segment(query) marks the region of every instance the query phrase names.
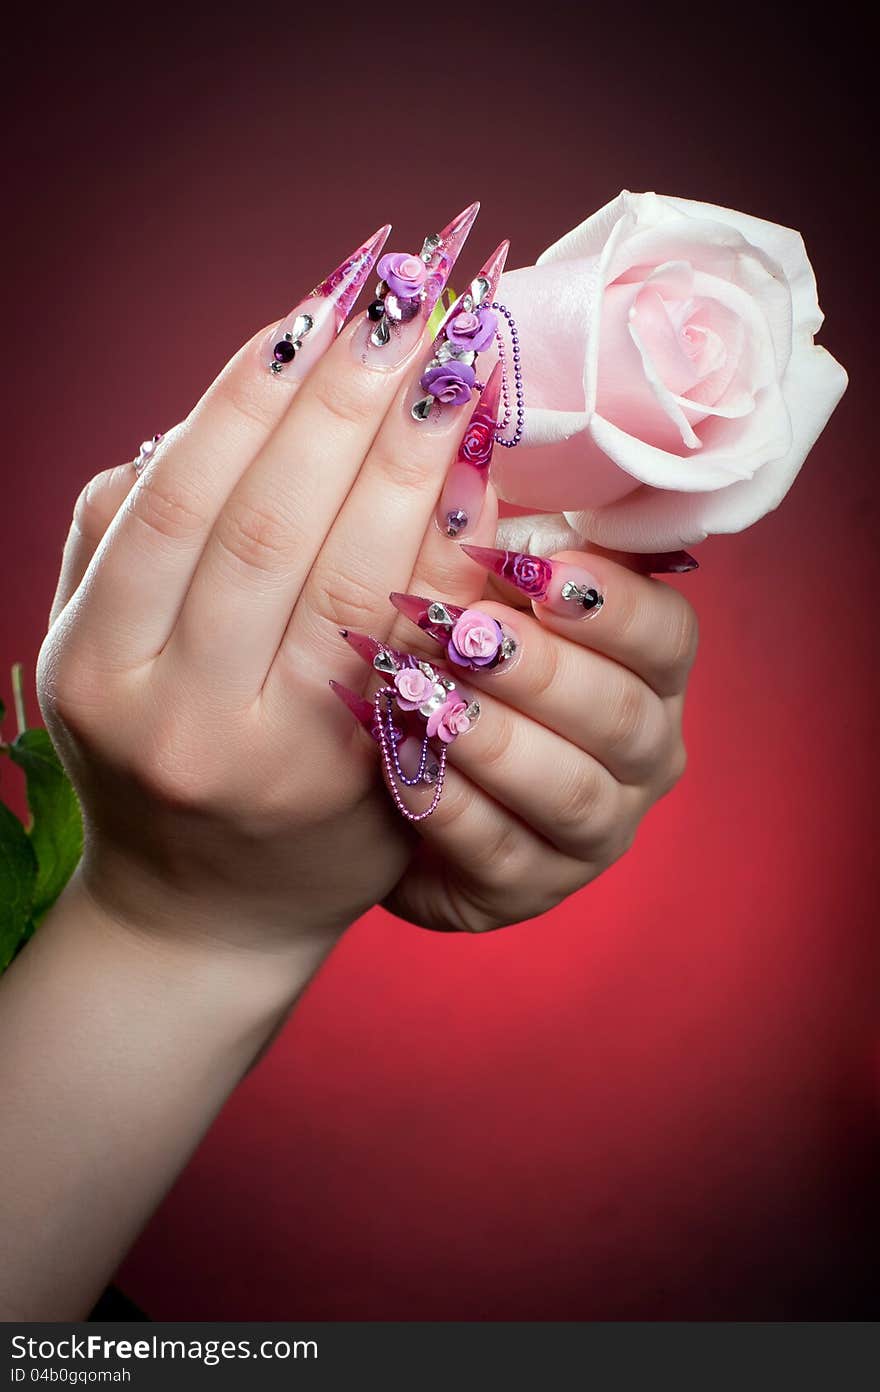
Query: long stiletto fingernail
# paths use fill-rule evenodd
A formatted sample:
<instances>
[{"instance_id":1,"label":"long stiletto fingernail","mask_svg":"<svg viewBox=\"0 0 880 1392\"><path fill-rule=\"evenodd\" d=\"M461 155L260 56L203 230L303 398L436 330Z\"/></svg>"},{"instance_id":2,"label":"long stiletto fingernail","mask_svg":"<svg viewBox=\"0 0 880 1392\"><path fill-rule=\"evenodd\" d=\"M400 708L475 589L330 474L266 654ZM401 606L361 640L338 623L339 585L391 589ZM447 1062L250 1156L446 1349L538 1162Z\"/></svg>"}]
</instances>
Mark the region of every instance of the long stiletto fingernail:
<instances>
[{"instance_id":1,"label":"long stiletto fingernail","mask_svg":"<svg viewBox=\"0 0 880 1392\"><path fill-rule=\"evenodd\" d=\"M521 644L511 630L477 607L464 608L414 595L394 592L389 597L396 609L444 648L447 659L458 667L480 672L499 672L510 669L519 654Z\"/></svg>"},{"instance_id":2,"label":"long stiletto fingernail","mask_svg":"<svg viewBox=\"0 0 880 1392\"><path fill-rule=\"evenodd\" d=\"M499 361L495 366L484 388L460 443L456 459L449 470L435 516L436 524L445 536L455 540L470 534L477 528L484 503L494 448L502 381L502 365Z\"/></svg>"},{"instance_id":3,"label":"long stiletto fingernail","mask_svg":"<svg viewBox=\"0 0 880 1392\"><path fill-rule=\"evenodd\" d=\"M328 276L277 325L266 338L260 354L264 367L275 375L289 381L299 381L330 345L343 326L391 231L390 223L381 228Z\"/></svg>"},{"instance_id":4,"label":"long stiletto fingernail","mask_svg":"<svg viewBox=\"0 0 880 1392\"><path fill-rule=\"evenodd\" d=\"M638 569L647 575L674 574L685 574L699 568L699 563L697 559L684 550L680 550L667 553L641 554L632 557Z\"/></svg>"},{"instance_id":5,"label":"long stiletto fingernail","mask_svg":"<svg viewBox=\"0 0 880 1392\"><path fill-rule=\"evenodd\" d=\"M438 234L431 234L425 240L419 253L397 252L385 253L378 265L379 281L374 301L369 306L366 318L352 339L355 358L366 366L379 370L390 370L400 365L415 349L458 257L479 210L479 203L472 203Z\"/></svg>"},{"instance_id":6,"label":"long stiletto fingernail","mask_svg":"<svg viewBox=\"0 0 880 1392\"><path fill-rule=\"evenodd\" d=\"M486 262L465 292L454 301L435 338L428 359L408 396L406 410L422 430L431 431L445 426L454 419L458 411L470 403L474 389L479 389L479 355L494 347L498 330L498 315L492 308L510 244L505 240Z\"/></svg>"},{"instance_id":7,"label":"long stiletto fingernail","mask_svg":"<svg viewBox=\"0 0 880 1392\"><path fill-rule=\"evenodd\" d=\"M535 603L541 604L562 617L579 619L595 617L604 605L605 593L598 579L585 568L568 563L497 548L486 548L463 544L462 549L476 562L514 586Z\"/></svg>"},{"instance_id":8,"label":"long stiletto fingernail","mask_svg":"<svg viewBox=\"0 0 880 1392\"><path fill-rule=\"evenodd\" d=\"M359 724L374 738L378 740L378 733L375 727L375 710L373 702L364 697L358 695L342 684L334 680L330 680L328 684L336 696L349 710Z\"/></svg>"}]
</instances>

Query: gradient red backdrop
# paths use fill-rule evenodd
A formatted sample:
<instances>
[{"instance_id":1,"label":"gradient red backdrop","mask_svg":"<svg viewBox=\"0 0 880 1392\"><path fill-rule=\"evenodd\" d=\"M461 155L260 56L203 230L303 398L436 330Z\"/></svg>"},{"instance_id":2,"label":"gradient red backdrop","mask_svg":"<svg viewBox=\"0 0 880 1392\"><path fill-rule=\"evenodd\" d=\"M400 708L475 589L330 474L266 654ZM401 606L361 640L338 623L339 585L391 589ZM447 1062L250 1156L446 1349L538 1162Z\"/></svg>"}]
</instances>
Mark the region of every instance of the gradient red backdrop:
<instances>
[{"instance_id":1,"label":"gradient red backdrop","mask_svg":"<svg viewBox=\"0 0 880 1392\"><path fill-rule=\"evenodd\" d=\"M876 1229L878 1030L876 899L875 403L868 401L859 154L851 132L854 57L776 10L709 29L670 8L620 21L468 11L447 31L450 12L333 11L322 30L299 6L243 14L129 11L124 35L61 17L15 40L7 79L6 362L0 672L15 658L34 668L73 498L90 473L131 456L142 437L177 420L243 337L280 314L376 224L395 221L395 245L411 244L473 197L484 200L472 255L509 235L519 265L626 185L728 204L803 229L829 320L822 340L851 370L852 387L782 510L744 536L709 541L685 586L701 615L702 643L686 721L691 764L683 783L648 819L631 854L593 886L543 918L482 939L432 936L376 911L350 931L268 1058L239 1090L123 1266L121 1284L154 1318L817 1319L876 1316L868 1279ZM3 796L19 795L4 767Z\"/></svg>"}]
</instances>

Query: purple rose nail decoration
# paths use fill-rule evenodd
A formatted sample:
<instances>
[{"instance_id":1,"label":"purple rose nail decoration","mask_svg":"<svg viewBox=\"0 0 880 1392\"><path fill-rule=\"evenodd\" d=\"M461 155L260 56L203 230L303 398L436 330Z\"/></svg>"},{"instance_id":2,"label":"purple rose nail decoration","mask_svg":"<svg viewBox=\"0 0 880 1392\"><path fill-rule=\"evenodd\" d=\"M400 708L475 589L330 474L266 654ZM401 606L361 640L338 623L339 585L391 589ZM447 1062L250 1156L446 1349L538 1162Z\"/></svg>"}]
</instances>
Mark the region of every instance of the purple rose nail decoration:
<instances>
[{"instance_id":1,"label":"purple rose nail decoration","mask_svg":"<svg viewBox=\"0 0 880 1392\"><path fill-rule=\"evenodd\" d=\"M494 299L510 244L504 241L481 269L465 293L454 301L432 345L432 355L420 377L419 386L426 395L413 400L410 409L413 419L420 423L442 416L444 408L461 406L468 402L475 387L482 390L483 384L478 383L474 364L478 354L499 343L499 355L504 355Z\"/></svg>"},{"instance_id":2,"label":"purple rose nail decoration","mask_svg":"<svg viewBox=\"0 0 880 1392\"><path fill-rule=\"evenodd\" d=\"M380 279L385 282L389 291L399 298L416 299L428 275L427 265L421 257L410 253L388 253L381 258L377 268Z\"/></svg>"},{"instance_id":3,"label":"purple rose nail decoration","mask_svg":"<svg viewBox=\"0 0 880 1392\"><path fill-rule=\"evenodd\" d=\"M441 365L431 366L421 377L420 386L434 398L445 404L459 405L469 400L476 380L476 375L473 367L465 363L452 359Z\"/></svg>"},{"instance_id":4,"label":"purple rose nail decoration","mask_svg":"<svg viewBox=\"0 0 880 1392\"><path fill-rule=\"evenodd\" d=\"M490 310L482 307L475 310L462 309L458 314L454 313L445 326L446 340L455 350L481 352L488 348L494 339L497 326L497 315Z\"/></svg>"},{"instance_id":5,"label":"purple rose nail decoration","mask_svg":"<svg viewBox=\"0 0 880 1392\"><path fill-rule=\"evenodd\" d=\"M479 204L473 203L439 232L426 237L419 252L391 252L381 256L377 267L379 278L374 299L367 309L368 325L365 343L356 343L354 351L364 364L377 368L391 368L399 364L415 346L423 328L447 282L449 275L478 212Z\"/></svg>"}]
</instances>

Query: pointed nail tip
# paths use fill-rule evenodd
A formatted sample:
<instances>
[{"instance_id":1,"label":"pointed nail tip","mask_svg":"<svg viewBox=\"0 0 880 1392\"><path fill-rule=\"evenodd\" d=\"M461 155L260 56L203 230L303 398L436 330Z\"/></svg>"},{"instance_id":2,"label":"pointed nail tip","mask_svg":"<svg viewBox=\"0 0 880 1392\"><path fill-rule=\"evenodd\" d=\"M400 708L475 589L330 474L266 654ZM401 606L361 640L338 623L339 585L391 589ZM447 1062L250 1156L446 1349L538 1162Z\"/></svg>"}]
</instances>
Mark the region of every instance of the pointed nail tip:
<instances>
[{"instance_id":1,"label":"pointed nail tip","mask_svg":"<svg viewBox=\"0 0 880 1392\"><path fill-rule=\"evenodd\" d=\"M392 230L392 224L385 224L376 230L368 239L365 245L369 252L377 251L387 240Z\"/></svg>"},{"instance_id":2,"label":"pointed nail tip","mask_svg":"<svg viewBox=\"0 0 880 1392\"><path fill-rule=\"evenodd\" d=\"M464 552L479 564L486 565L496 558L499 553L497 549L478 546L463 542L457 543Z\"/></svg>"},{"instance_id":3,"label":"pointed nail tip","mask_svg":"<svg viewBox=\"0 0 880 1392\"><path fill-rule=\"evenodd\" d=\"M454 235L463 238L468 234L480 210L480 203L477 201L464 208L459 214L454 217L444 230L444 234L448 236Z\"/></svg>"},{"instance_id":4,"label":"pointed nail tip","mask_svg":"<svg viewBox=\"0 0 880 1392\"><path fill-rule=\"evenodd\" d=\"M401 612L406 609L413 606L425 607L431 602L426 597L415 594L400 592L391 592L389 595L390 602Z\"/></svg>"},{"instance_id":5,"label":"pointed nail tip","mask_svg":"<svg viewBox=\"0 0 880 1392\"><path fill-rule=\"evenodd\" d=\"M655 567L652 573L657 574L686 574L698 569L700 565L697 559L685 551L681 551L655 557L654 561Z\"/></svg>"}]
</instances>

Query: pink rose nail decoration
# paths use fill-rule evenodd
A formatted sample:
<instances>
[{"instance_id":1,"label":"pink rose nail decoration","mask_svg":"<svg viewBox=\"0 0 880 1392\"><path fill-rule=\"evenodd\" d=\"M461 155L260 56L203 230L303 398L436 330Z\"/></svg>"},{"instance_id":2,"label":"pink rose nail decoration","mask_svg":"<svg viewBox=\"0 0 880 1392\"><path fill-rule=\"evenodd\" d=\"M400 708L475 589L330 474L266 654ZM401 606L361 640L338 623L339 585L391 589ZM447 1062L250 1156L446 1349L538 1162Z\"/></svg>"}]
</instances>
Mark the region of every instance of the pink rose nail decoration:
<instances>
[{"instance_id":1,"label":"pink rose nail decoration","mask_svg":"<svg viewBox=\"0 0 880 1392\"><path fill-rule=\"evenodd\" d=\"M402 710L415 710L430 699L433 694L435 683L420 668L403 668L394 675L394 683L397 693L397 703Z\"/></svg>"},{"instance_id":2,"label":"pink rose nail decoration","mask_svg":"<svg viewBox=\"0 0 880 1392\"><path fill-rule=\"evenodd\" d=\"M452 626L447 648L447 655L450 660L460 665L475 668L489 666L495 662L499 654L504 637L500 624L490 616L476 609L467 609Z\"/></svg>"},{"instance_id":3,"label":"pink rose nail decoration","mask_svg":"<svg viewBox=\"0 0 880 1392\"><path fill-rule=\"evenodd\" d=\"M461 441L456 459L450 467L435 516L438 527L448 538L457 539L468 535L477 527L483 507L496 438L497 422L502 386L502 365L497 362L482 392Z\"/></svg>"},{"instance_id":4,"label":"pink rose nail decoration","mask_svg":"<svg viewBox=\"0 0 880 1392\"><path fill-rule=\"evenodd\" d=\"M472 729L481 712L478 700L466 700L456 681L430 664L385 645L366 635L344 630L339 631L357 653L386 679L369 703L371 719L364 700L336 682L329 683L336 694L379 743L388 785L397 808L406 819L417 823L432 814L438 804L444 784L448 746L461 735ZM416 813L403 798L402 789L421 785L434 786L434 793L427 808ZM420 746L412 740L412 723L424 720L424 733ZM439 740L439 751L435 755L431 740Z\"/></svg>"},{"instance_id":5,"label":"pink rose nail decoration","mask_svg":"<svg viewBox=\"0 0 880 1392\"><path fill-rule=\"evenodd\" d=\"M418 596L395 592L390 595L391 603L407 618L446 649L446 656L457 666L473 670L498 671L509 668L519 651L518 641L513 633L487 613L477 608L464 608Z\"/></svg>"},{"instance_id":6,"label":"pink rose nail decoration","mask_svg":"<svg viewBox=\"0 0 880 1392\"><path fill-rule=\"evenodd\" d=\"M429 737L437 736L446 745L461 734L466 733L470 728L471 724L466 703L460 700L449 700L433 712L427 723L427 732Z\"/></svg>"}]
</instances>

